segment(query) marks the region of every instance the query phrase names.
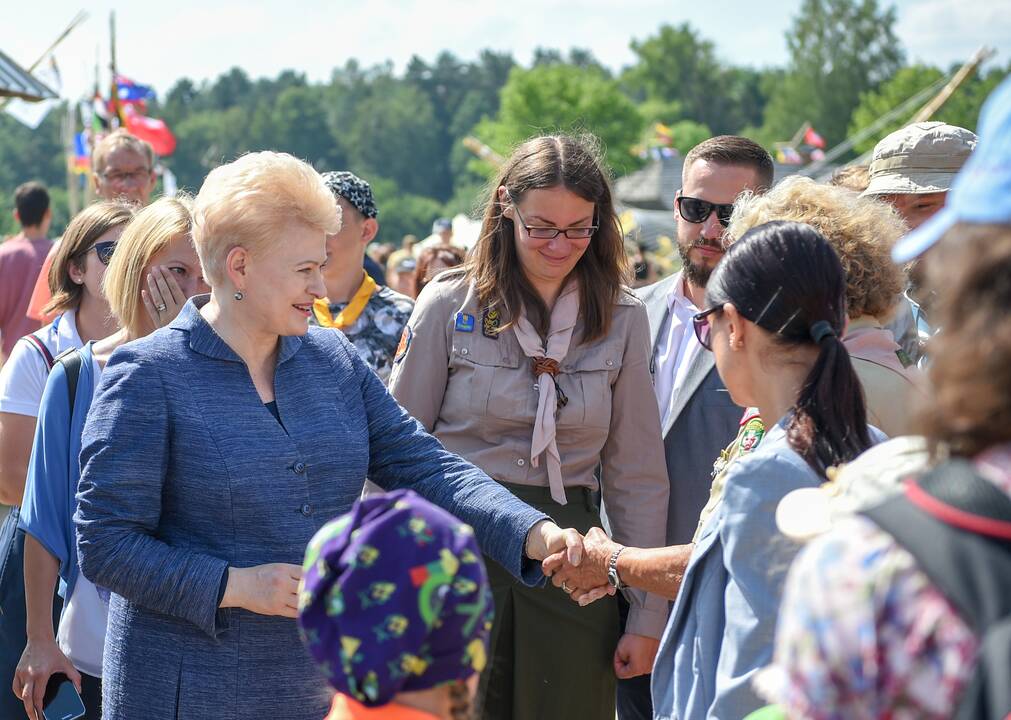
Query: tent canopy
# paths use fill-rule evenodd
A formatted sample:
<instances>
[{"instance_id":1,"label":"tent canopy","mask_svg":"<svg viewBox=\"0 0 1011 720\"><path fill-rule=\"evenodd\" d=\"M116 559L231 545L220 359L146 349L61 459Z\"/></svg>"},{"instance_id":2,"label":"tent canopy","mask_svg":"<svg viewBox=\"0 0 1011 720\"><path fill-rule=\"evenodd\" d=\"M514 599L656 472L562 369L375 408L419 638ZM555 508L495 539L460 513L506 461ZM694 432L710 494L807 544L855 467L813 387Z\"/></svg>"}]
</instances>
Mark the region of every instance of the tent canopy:
<instances>
[{"instance_id":1,"label":"tent canopy","mask_svg":"<svg viewBox=\"0 0 1011 720\"><path fill-rule=\"evenodd\" d=\"M57 93L38 80L12 60L9 56L0 51L0 97L15 97L30 101L40 101L48 99L54 99L58 97Z\"/></svg>"}]
</instances>

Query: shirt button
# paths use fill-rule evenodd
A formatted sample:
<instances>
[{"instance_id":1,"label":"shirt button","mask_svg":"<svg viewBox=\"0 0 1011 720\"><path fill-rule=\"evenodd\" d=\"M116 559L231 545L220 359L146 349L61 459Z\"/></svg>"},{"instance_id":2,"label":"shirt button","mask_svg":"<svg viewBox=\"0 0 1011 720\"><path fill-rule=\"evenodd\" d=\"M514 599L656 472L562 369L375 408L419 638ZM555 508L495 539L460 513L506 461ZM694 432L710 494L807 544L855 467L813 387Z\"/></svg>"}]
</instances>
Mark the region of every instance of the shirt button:
<instances>
[{"instance_id":1,"label":"shirt button","mask_svg":"<svg viewBox=\"0 0 1011 720\"><path fill-rule=\"evenodd\" d=\"M301 513L305 516L311 515L312 509L311 505L307 504L303 504L300 509Z\"/></svg>"},{"instance_id":2,"label":"shirt button","mask_svg":"<svg viewBox=\"0 0 1011 720\"><path fill-rule=\"evenodd\" d=\"M304 473L307 468L303 462L299 461L294 464L292 469L293 469L295 473L300 474Z\"/></svg>"},{"instance_id":3,"label":"shirt button","mask_svg":"<svg viewBox=\"0 0 1011 720\"><path fill-rule=\"evenodd\" d=\"M522 458L521 458L517 460L517 465L521 467L525 466L525 460Z\"/></svg>"},{"instance_id":4,"label":"shirt button","mask_svg":"<svg viewBox=\"0 0 1011 720\"><path fill-rule=\"evenodd\" d=\"M467 348L462 348L461 351L461 355L468 355L469 353L469 349Z\"/></svg>"},{"instance_id":5,"label":"shirt button","mask_svg":"<svg viewBox=\"0 0 1011 720\"><path fill-rule=\"evenodd\" d=\"M534 383L533 388L535 391L539 391L539 384L535 384Z\"/></svg>"},{"instance_id":6,"label":"shirt button","mask_svg":"<svg viewBox=\"0 0 1011 720\"><path fill-rule=\"evenodd\" d=\"M606 360L605 364L609 367L610 367L614 365L614 362L611 360Z\"/></svg>"}]
</instances>

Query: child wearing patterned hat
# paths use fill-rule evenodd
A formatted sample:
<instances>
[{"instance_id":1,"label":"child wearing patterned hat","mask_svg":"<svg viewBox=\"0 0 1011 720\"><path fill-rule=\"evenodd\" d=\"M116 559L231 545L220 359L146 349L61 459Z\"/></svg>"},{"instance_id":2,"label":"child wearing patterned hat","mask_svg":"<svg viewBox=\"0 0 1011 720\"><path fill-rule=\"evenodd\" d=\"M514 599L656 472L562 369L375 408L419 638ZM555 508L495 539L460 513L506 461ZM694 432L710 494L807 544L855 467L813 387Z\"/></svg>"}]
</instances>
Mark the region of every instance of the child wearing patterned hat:
<instances>
[{"instance_id":1,"label":"child wearing patterned hat","mask_svg":"<svg viewBox=\"0 0 1011 720\"><path fill-rule=\"evenodd\" d=\"M299 592L299 629L305 645L336 693L328 720L379 718L386 720L455 720L470 717L470 700L486 660L488 639L493 617L493 603L481 554L471 528L412 492L404 490L359 500L350 512L326 524L308 544Z\"/></svg>"}]
</instances>

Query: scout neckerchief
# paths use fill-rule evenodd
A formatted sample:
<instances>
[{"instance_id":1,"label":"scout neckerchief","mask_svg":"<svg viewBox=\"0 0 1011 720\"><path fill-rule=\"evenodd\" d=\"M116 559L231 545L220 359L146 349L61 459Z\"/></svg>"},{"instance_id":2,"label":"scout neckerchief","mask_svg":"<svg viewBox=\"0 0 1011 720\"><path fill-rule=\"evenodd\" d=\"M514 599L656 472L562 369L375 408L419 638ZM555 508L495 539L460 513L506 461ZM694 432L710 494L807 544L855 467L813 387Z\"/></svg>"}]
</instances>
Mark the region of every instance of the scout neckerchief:
<instances>
[{"instance_id":1,"label":"scout neckerchief","mask_svg":"<svg viewBox=\"0 0 1011 720\"><path fill-rule=\"evenodd\" d=\"M377 283L368 273L364 273L364 279L355 294L345 308L338 313L336 317L332 317L329 307L329 301L326 297L315 300L313 306L314 315L321 326L344 330L353 326L366 306L377 287Z\"/></svg>"},{"instance_id":2,"label":"scout neckerchief","mask_svg":"<svg viewBox=\"0 0 1011 720\"><path fill-rule=\"evenodd\" d=\"M532 438L531 453L531 465L537 468L541 453L547 453L547 471L551 495L554 501L562 505L566 504L563 480L560 466L560 457L556 441L556 420L557 399L555 377L559 371L559 364L567 354L579 311L579 285L572 280L563 290L552 309L547 340L543 345L539 335L527 318L523 309L512 327L523 351L533 362L533 370L539 389L539 398Z\"/></svg>"}]
</instances>

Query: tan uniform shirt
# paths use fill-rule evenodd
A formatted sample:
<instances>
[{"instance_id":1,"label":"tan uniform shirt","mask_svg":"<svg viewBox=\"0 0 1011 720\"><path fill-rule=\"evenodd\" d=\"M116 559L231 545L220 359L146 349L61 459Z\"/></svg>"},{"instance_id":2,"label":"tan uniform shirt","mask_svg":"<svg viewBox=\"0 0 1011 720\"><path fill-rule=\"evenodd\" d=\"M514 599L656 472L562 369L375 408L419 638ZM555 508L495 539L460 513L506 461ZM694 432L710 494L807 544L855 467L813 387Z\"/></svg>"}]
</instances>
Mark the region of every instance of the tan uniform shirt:
<instances>
[{"instance_id":1,"label":"tan uniform shirt","mask_svg":"<svg viewBox=\"0 0 1011 720\"><path fill-rule=\"evenodd\" d=\"M538 396L530 359L525 356L511 328L496 334L494 328L506 322L478 306L476 293L459 272L431 282L419 297L399 349L389 385L392 395L451 451L466 458L502 483L549 487L544 456L534 468L529 457ZM664 544L669 489L658 412L649 371L650 345L648 321L642 302L624 292L615 308L609 335L588 345L581 345L582 325L578 322L556 382L569 401L557 412L557 441L565 487L598 489L595 471L600 466L600 486L615 542L640 547L656 547ZM665 625L668 603L659 597L632 590L632 607L626 632L659 638Z\"/></svg>"}]
</instances>

